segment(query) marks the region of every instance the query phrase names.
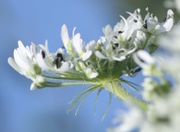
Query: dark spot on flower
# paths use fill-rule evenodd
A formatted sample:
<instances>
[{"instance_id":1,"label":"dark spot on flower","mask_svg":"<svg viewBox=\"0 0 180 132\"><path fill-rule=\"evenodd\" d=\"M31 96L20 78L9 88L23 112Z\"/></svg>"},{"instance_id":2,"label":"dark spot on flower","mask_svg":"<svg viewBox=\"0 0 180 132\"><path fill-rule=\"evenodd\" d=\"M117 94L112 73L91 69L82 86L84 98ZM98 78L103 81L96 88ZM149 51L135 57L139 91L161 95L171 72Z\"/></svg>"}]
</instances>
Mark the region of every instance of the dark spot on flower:
<instances>
[{"instance_id":1,"label":"dark spot on flower","mask_svg":"<svg viewBox=\"0 0 180 132\"><path fill-rule=\"evenodd\" d=\"M45 51L42 50L41 53L43 60L46 56Z\"/></svg>"},{"instance_id":2,"label":"dark spot on flower","mask_svg":"<svg viewBox=\"0 0 180 132\"><path fill-rule=\"evenodd\" d=\"M56 66L56 68L60 68L62 60L63 62L64 60L63 55L61 53L57 53L56 57L54 61L54 63Z\"/></svg>"},{"instance_id":3,"label":"dark spot on flower","mask_svg":"<svg viewBox=\"0 0 180 132\"><path fill-rule=\"evenodd\" d=\"M113 37L116 39L119 37L115 36Z\"/></svg>"},{"instance_id":4,"label":"dark spot on flower","mask_svg":"<svg viewBox=\"0 0 180 132\"><path fill-rule=\"evenodd\" d=\"M123 33L125 31L118 31L119 34Z\"/></svg>"},{"instance_id":5,"label":"dark spot on flower","mask_svg":"<svg viewBox=\"0 0 180 132\"><path fill-rule=\"evenodd\" d=\"M119 44L117 43L113 43L112 48L114 51L117 47L118 49Z\"/></svg>"},{"instance_id":6,"label":"dark spot on flower","mask_svg":"<svg viewBox=\"0 0 180 132\"><path fill-rule=\"evenodd\" d=\"M146 19L145 22L143 26L146 30L148 28L147 21Z\"/></svg>"},{"instance_id":7,"label":"dark spot on flower","mask_svg":"<svg viewBox=\"0 0 180 132\"><path fill-rule=\"evenodd\" d=\"M59 61L63 61L64 59L62 54L61 53L57 53L57 59L58 57Z\"/></svg>"},{"instance_id":8,"label":"dark spot on flower","mask_svg":"<svg viewBox=\"0 0 180 132\"><path fill-rule=\"evenodd\" d=\"M120 45L118 43L114 43L115 47L118 47Z\"/></svg>"},{"instance_id":9,"label":"dark spot on flower","mask_svg":"<svg viewBox=\"0 0 180 132\"><path fill-rule=\"evenodd\" d=\"M134 21L136 24L138 22L135 18Z\"/></svg>"},{"instance_id":10,"label":"dark spot on flower","mask_svg":"<svg viewBox=\"0 0 180 132\"><path fill-rule=\"evenodd\" d=\"M139 67L133 71L133 75L134 74L141 71L143 69Z\"/></svg>"},{"instance_id":11,"label":"dark spot on flower","mask_svg":"<svg viewBox=\"0 0 180 132\"><path fill-rule=\"evenodd\" d=\"M112 48L114 50L117 48L113 45Z\"/></svg>"},{"instance_id":12,"label":"dark spot on flower","mask_svg":"<svg viewBox=\"0 0 180 132\"><path fill-rule=\"evenodd\" d=\"M56 66L56 68L60 68L61 64L61 63L57 57L54 61L54 62Z\"/></svg>"}]
</instances>

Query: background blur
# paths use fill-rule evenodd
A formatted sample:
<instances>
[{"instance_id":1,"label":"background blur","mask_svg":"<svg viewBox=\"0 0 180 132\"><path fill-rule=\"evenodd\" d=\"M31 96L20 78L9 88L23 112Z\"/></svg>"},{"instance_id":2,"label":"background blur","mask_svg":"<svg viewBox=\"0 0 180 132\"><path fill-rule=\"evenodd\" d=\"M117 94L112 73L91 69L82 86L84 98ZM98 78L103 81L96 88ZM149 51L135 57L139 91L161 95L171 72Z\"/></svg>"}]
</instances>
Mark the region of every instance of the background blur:
<instances>
[{"instance_id":1,"label":"background blur","mask_svg":"<svg viewBox=\"0 0 180 132\"><path fill-rule=\"evenodd\" d=\"M128 16L124 13L127 11L132 11L137 8L142 8L143 11L148 6L159 17L163 11L165 17L166 12L162 5L163 0L86 0L0 0L0 80L0 132L102 132L112 125L112 120L119 109L126 109L125 105L114 97L108 114L103 123L101 119L108 103L108 95L106 91L103 92L100 97L97 104L97 112L95 117L94 112L94 107L95 93L88 97L87 99L80 109L78 116L74 116L74 111L68 114L66 113L69 103L75 94L76 96L84 86L55 89L46 89L34 91L30 91L29 89L31 81L20 75L11 68L7 63L7 58L13 55L13 49L17 47L17 41L22 40L25 45L30 44L31 40L37 44L42 43L47 39L48 39L50 51L56 51L57 48L63 46L60 37L60 31L61 25L65 23L70 31L70 34L74 26L77 26L77 31L81 33L83 40L87 42L93 39L97 40L102 34L101 28L108 24L114 25L120 19L118 15ZM138 83L142 82L141 74L132 80Z\"/></svg>"}]
</instances>

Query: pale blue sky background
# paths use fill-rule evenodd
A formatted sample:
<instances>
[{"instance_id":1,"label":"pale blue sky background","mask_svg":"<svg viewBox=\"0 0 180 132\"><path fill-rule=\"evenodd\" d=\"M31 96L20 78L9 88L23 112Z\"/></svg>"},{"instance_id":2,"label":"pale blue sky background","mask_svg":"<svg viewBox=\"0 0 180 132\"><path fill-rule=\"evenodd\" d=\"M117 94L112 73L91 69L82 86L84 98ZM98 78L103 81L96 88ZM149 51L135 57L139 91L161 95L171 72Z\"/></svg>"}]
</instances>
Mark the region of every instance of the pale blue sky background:
<instances>
[{"instance_id":1,"label":"pale blue sky background","mask_svg":"<svg viewBox=\"0 0 180 132\"><path fill-rule=\"evenodd\" d=\"M68 107L68 103L84 86L73 87L58 89L46 89L34 91L31 92L29 89L31 82L13 70L7 63L7 58L13 55L13 49L17 47L17 41L22 40L24 44L29 45L31 41L38 43L43 43L47 38L49 43L49 47L51 51L56 51L57 48L63 46L60 37L60 31L61 25L65 23L71 31L75 25L78 32L80 32L85 42L87 42L93 39L97 40L102 34L102 27L108 24L114 25L119 19L119 14L124 15L127 10L133 11L135 8L129 6L126 2L126 0L0 0L0 61L0 132L102 132L111 126L112 119L114 118L118 110L126 108L118 99L113 98L109 113L103 122L100 122L108 102L108 96L107 92L103 92L98 100L96 117L94 114L94 107L95 93L89 96L81 108L78 116L74 117L74 111L69 114L66 113ZM136 79L137 82L140 82L140 79Z\"/></svg>"}]
</instances>

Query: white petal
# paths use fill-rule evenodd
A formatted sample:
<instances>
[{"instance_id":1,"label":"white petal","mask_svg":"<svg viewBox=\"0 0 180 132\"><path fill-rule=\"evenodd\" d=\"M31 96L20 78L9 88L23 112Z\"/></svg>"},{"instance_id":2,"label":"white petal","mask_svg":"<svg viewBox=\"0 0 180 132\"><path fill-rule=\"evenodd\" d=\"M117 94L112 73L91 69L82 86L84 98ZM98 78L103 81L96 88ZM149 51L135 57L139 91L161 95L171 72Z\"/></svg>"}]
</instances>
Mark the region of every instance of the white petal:
<instances>
[{"instance_id":1,"label":"white petal","mask_svg":"<svg viewBox=\"0 0 180 132\"><path fill-rule=\"evenodd\" d=\"M168 10L167 15L167 20L163 25L163 26L168 33L172 28L174 24L174 17L173 19L174 14L172 10Z\"/></svg>"},{"instance_id":2,"label":"white petal","mask_svg":"<svg viewBox=\"0 0 180 132\"><path fill-rule=\"evenodd\" d=\"M106 25L104 29L103 27L103 33L104 33L106 37L111 36L112 32L112 27L110 25Z\"/></svg>"},{"instance_id":3,"label":"white petal","mask_svg":"<svg viewBox=\"0 0 180 132\"><path fill-rule=\"evenodd\" d=\"M126 57L126 56L117 57L113 56L112 58L117 61L122 61L127 58Z\"/></svg>"},{"instance_id":4,"label":"white petal","mask_svg":"<svg viewBox=\"0 0 180 132\"><path fill-rule=\"evenodd\" d=\"M124 24L124 30L127 30L128 28L128 24L126 20L123 16L119 16L121 17L123 22L124 22L125 26Z\"/></svg>"},{"instance_id":5,"label":"white petal","mask_svg":"<svg viewBox=\"0 0 180 132\"><path fill-rule=\"evenodd\" d=\"M93 51L94 50L96 45L96 41L93 40L89 42L86 46L86 50L90 50Z\"/></svg>"},{"instance_id":6,"label":"white petal","mask_svg":"<svg viewBox=\"0 0 180 132\"><path fill-rule=\"evenodd\" d=\"M60 68L57 70L60 72L65 72L71 70L73 66L71 63L67 62L62 62L62 64Z\"/></svg>"},{"instance_id":7,"label":"white petal","mask_svg":"<svg viewBox=\"0 0 180 132\"><path fill-rule=\"evenodd\" d=\"M74 36L73 37L72 44L74 49L77 54L81 54L83 51L83 47L82 40L79 33Z\"/></svg>"},{"instance_id":8,"label":"white petal","mask_svg":"<svg viewBox=\"0 0 180 132\"><path fill-rule=\"evenodd\" d=\"M82 56L81 56L83 61L85 61L90 58L91 54L92 56L92 51L88 51L84 53L83 52Z\"/></svg>"},{"instance_id":9,"label":"white petal","mask_svg":"<svg viewBox=\"0 0 180 132\"><path fill-rule=\"evenodd\" d=\"M42 57L42 56L39 52L36 57L37 63L39 66L39 68L40 66L42 70L50 70L50 68L43 58Z\"/></svg>"},{"instance_id":10,"label":"white petal","mask_svg":"<svg viewBox=\"0 0 180 132\"><path fill-rule=\"evenodd\" d=\"M133 57L136 63L142 67L146 67L146 65L151 64L152 64L156 61L150 56L150 54L145 51L142 50L138 51L136 54L135 53Z\"/></svg>"},{"instance_id":11,"label":"white petal","mask_svg":"<svg viewBox=\"0 0 180 132\"><path fill-rule=\"evenodd\" d=\"M34 43L31 43L30 50L33 55L36 55L36 47Z\"/></svg>"},{"instance_id":12,"label":"white petal","mask_svg":"<svg viewBox=\"0 0 180 132\"><path fill-rule=\"evenodd\" d=\"M68 31L66 25L64 24L61 29L61 37L65 48L68 49L68 44L70 40L69 37Z\"/></svg>"},{"instance_id":13,"label":"white petal","mask_svg":"<svg viewBox=\"0 0 180 132\"><path fill-rule=\"evenodd\" d=\"M8 60L9 65L12 67L18 72L23 75L22 71L21 70L18 65L17 65L12 57L9 57Z\"/></svg>"},{"instance_id":14,"label":"white petal","mask_svg":"<svg viewBox=\"0 0 180 132\"><path fill-rule=\"evenodd\" d=\"M16 63L20 68L26 70L27 72L29 67L25 61L21 59L16 49L14 51L14 59ZM22 69L22 71L23 71L23 70Z\"/></svg>"},{"instance_id":15,"label":"white petal","mask_svg":"<svg viewBox=\"0 0 180 132\"><path fill-rule=\"evenodd\" d=\"M101 53L102 52L96 51L95 54L98 58L102 59L106 59L108 58Z\"/></svg>"},{"instance_id":16,"label":"white petal","mask_svg":"<svg viewBox=\"0 0 180 132\"><path fill-rule=\"evenodd\" d=\"M85 73L86 71L86 76L91 79L94 78L98 76L98 73L91 68L92 67L87 67Z\"/></svg>"}]
</instances>

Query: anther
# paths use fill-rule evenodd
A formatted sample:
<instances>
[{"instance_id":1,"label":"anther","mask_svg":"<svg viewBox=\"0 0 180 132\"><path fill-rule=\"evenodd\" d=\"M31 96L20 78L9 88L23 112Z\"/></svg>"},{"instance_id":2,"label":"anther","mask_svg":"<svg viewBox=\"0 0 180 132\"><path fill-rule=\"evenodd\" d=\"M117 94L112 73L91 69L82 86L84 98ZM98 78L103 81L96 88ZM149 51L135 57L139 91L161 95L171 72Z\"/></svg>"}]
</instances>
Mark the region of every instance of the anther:
<instances>
[{"instance_id":1,"label":"anther","mask_svg":"<svg viewBox=\"0 0 180 132\"><path fill-rule=\"evenodd\" d=\"M146 30L148 28L147 21L146 19L145 22L143 26Z\"/></svg>"},{"instance_id":2,"label":"anther","mask_svg":"<svg viewBox=\"0 0 180 132\"><path fill-rule=\"evenodd\" d=\"M64 59L62 54L61 53L57 53L57 57L59 61L63 61Z\"/></svg>"},{"instance_id":3,"label":"anther","mask_svg":"<svg viewBox=\"0 0 180 132\"><path fill-rule=\"evenodd\" d=\"M46 55L44 51L42 49L41 53L43 60L46 56Z\"/></svg>"},{"instance_id":4,"label":"anther","mask_svg":"<svg viewBox=\"0 0 180 132\"><path fill-rule=\"evenodd\" d=\"M135 18L134 21L136 24L138 22Z\"/></svg>"},{"instance_id":5,"label":"anther","mask_svg":"<svg viewBox=\"0 0 180 132\"><path fill-rule=\"evenodd\" d=\"M123 31L118 31L119 34L123 33Z\"/></svg>"}]
</instances>

